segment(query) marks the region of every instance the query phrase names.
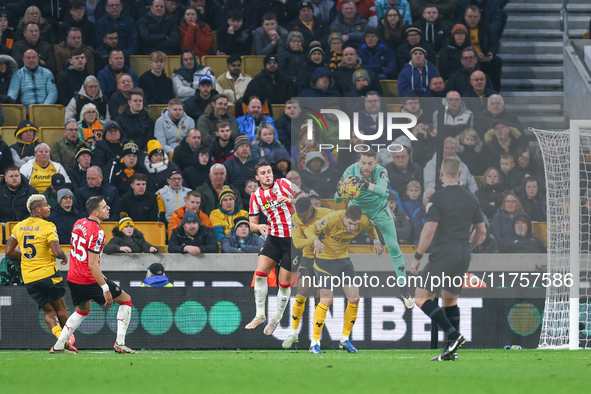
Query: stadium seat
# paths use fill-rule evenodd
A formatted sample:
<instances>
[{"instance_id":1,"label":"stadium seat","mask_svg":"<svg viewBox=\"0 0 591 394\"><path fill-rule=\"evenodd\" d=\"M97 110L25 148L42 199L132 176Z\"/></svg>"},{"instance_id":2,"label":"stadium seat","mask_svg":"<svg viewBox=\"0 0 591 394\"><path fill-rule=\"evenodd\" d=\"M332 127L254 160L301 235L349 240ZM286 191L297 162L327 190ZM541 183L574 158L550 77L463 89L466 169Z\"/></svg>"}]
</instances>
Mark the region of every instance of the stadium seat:
<instances>
[{"instance_id":1,"label":"stadium seat","mask_svg":"<svg viewBox=\"0 0 591 394\"><path fill-rule=\"evenodd\" d=\"M203 56L201 59L201 63L202 65L210 67L214 73L215 76L218 77L227 71L227 67L226 60L229 56L217 56Z\"/></svg>"},{"instance_id":2,"label":"stadium seat","mask_svg":"<svg viewBox=\"0 0 591 394\"><path fill-rule=\"evenodd\" d=\"M144 234L146 241L153 245L164 245L166 242L166 234L165 225L160 222L135 222L136 228ZM113 237L112 232L113 228L118 227L118 222L101 222L101 228L105 231L106 241L104 242L108 243Z\"/></svg>"},{"instance_id":3,"label":"stadium seat","mask_svg":"<svg viewBox=\"0 0 591 394\"><path fill-rule=\"evenodd\" d=\"M403 254L414 254L416 251L418 247L418 245L400 245L400 248Z\"/></svg>"},{"instance_id":4,"label":"stadium seat","mask_svg":"<svg viewBox=\"0 0 591 394\"><path fill-rule=\"evenodd\" d=\"M6 239L6 240L11 236L12 230L18 223L17 221L13 221L9 222L6 222L4 229L4 239Z\"/></svg>"},{"instance_id":5,"label":"stadium seat","mask_svg":"<svg viewBox=\"0 0 591 394\"><path fill-rule=\"evenodd\" d=\"M383 92L383 96L386 97L399 97L398 92L397 84L397 80L380 80L380 82Z\"/></svg>"},{"instance_id":6,"label":"stadium seat","mask_svg":"<svg viewBox=\"0 0 591 394\"><path fill-rule=\"evenodd\" d=\"M403 104L387 104L387 108L389 112L400 112L403 106Z\"/></svg>"},{"instance_id":7,"label":"stadium seat","mask_svg":"<svg viewBox=\"0 0 591 394\"><path fill-rule=\"evenodd\" d=\"M179 55L170 55L172 56L167 56L166 67L166 73L168 77L172 79L174 70L180 68L180 62L181 56Z\"/></svg>"},{"instance_id":8,"label":"stadium seat","mask_svg":"<svg viewBox=\"0 0 591 394\"><path fill-rule=\"evenodd\" d=\"M64 136L64 128L52 127L40 127L40 141L52 147L54 142L63 138Z\"/></svg>"},{"instance_id":9,"label":"stadium seat","mask_svg":"<svg viewBox=\"0 0 591 394\"><path fill-rule=\"evenodd\" d=\"M142 75L145 71L151 70L151 63L149 55L131 55L130 58L130 65L131 69L135 71L138 77Z\"/></svg>"},{"instance_id":10,"label":"stadium seat","mask_svg":"<svg viewBox=\"0 0 591 394\"><path fill-rule=\"evenodd\" d=\"M245 55L241 56L242 60L242 73L250 76L254 78L264 67L263 61L266 56L258 55Z\"/></svg>"},{"instance_id":11,"label":"stadium seat","mask_svg":"<svg viewBox=\"0 0 591 394\"><path fill-rule=\"evenodd\" d=\"M168 253L168 245L152 245L158 248L158 253Z\"/></svg>"},{"instance_id":12,"label":"stadium seat","mask_svg":"<svg viewBox=\"0 0 591 394\"><path fill-rule=\"evenodd\" d=\"M148 111L151 118L155 121L160 117L163 109L168 107L168 105L166 104L153 104L148 106L149 107L149 111Z\"/></svg>"},{"instance_id":13,"label":"stadium seat","mask_svg":"<svg viewBox=\"0 0 591 394\"><path fill-rule=\"evenodd\" d=\"M346 204L344 201L340 203L336 203L333 199L321 199L321 203L323 207L329 208L335 210L342 210L346 209Z\"/></svg>"},{"instance_id":14,"label":"stadium seat","mask_svg":"<svg viewBox=\"0 0 591 394\"><path fill-rule=\"evenodd\" d=\"M29 120L38 127L60 127L65 128L65 110L64 106L56 104L50 105L33 104L29 106Z\"/></svg>"},{"instance_id":15,"label":"stadium seat","mask_svg":"<svg viewBox=\"0 0 591 394\"><path fill-rule=\"evenodd\" d=\"M283 114L285 110L286 105L284 104L273 104L272 109L273 115L273 119L276 120L280 118Z\"/></svg>"},{"instance_id":16,"label":"stadium seat","mask_svg":"<svg viewBox=\"0 0 591 394\"><path fill-rule=\"evenodd\" d=\"M0 134L2 137L2 139L9 147L15 143L16 143L16 137L14 136L15 130L16 132L17 127L3 127L1 128L0 129Z\"/></svg>"},{"instance_id":17,"label":"stadium seat","mask_svg":"<svg viewBox=\"0 0 591 394\"><path fill-rule=\"evenodd\" d=\"M26 110L23 104L2 104L2 110L4 114L4 124L1 126L17 126L22 121L26 119Z\"/></svg>"},{"instance_id":18,"label":"stadium seat","mask_svg":"<svg viewBox=\"0 0 591 394\"><path fill-rule=\"evenodd\" d=\"M547 222L532 222L532 234L539 238L543 241L545 246L547 246Z\"/></svg>"}]
</instances>

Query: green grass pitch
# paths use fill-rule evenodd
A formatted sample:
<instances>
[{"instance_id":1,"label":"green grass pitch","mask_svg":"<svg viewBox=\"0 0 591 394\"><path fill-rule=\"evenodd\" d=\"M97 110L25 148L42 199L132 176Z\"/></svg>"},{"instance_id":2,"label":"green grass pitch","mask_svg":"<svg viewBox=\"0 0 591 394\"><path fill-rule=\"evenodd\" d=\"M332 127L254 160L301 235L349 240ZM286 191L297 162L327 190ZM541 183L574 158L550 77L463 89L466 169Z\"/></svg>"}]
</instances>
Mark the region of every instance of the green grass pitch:
<instances>
[{"instance_id":1,"label":"green grass pitch","mask_svg":"<svg viewBox=\"0 0 591 394\"><path fill-rule=\"evenodd\" d=\"M504 393L588 393L591 386L591 352L584 350L575 351L531 350L461 350L457 362L429 362L430 358L437 355L437 351L415 350L390 350L370 351L361 349L357 355L337 350L326 350L324 355L312 355L305 350L293 351L240 351L142 351L135 355L120 355L113 352L84 350L79 355L51 355L46 351L0 351L0 393L46 393L50 392L111 393L252 393L302 393L309 392L332 393Z\"/></svg>"}]
</instances>

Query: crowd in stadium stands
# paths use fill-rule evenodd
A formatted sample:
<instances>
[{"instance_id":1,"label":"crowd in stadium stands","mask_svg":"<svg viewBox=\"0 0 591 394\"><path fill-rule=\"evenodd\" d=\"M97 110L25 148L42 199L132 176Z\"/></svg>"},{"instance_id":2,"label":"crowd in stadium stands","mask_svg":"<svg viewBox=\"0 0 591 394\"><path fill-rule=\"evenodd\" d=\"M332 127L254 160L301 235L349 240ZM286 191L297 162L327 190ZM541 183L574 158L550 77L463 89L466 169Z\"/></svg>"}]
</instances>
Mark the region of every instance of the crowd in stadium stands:
<instances>
[{"instance_id":1,"label":"crowd in stadium stands","mask_svg":"<svg viewBox=\"0 0 591 394\"><path fill-rule=\"evenodd\" d=\"M442 117L451 135L445 140L444 157L457 156L462 162L461 184L477 195L487 219L487 241L476 249L480 252L540 252L546 249L532 234L532 221L546 221L544 171L530 148L517 117L506 110L501 92L502 60L497 51L507 17L503 0L76 0L6 0L0 11L0 104L56 104L66 107L64 136L50 146L40 141L40 125L24 119L16 128L13 146L0 141L0 222L20 221L28 215L25 204L29 195L43 192L52 207L51 221L58 226L61 244L69 244L69 227L84 214L87 198L102 194L111 208L110 221L118 222L105 253L158 252L134 226L141 221L159 221L168 225L169 253L257 253L263 238L250 232L247 213L250 195L257 187L253 166L262 159L271 163L276 178L287 177L304 190L318 207L323 199L331 199L342 172L357 159L354 152L319 150L319 144L339 144L337 117L326 115L327 128L314 126L310 137L306 131L309 117L300 108L312 98L328 98L327 108L340 108L329 98L359 97L359 128L361 134L373 134L384 106L381 80L397 80L399 96L404 98L401 112L414 115L419 122L410 130L418 140L396 139L404 148L395 154L382 149L377 160L389 170L390 202L401 244L416 244L425 220L427 203L435 188L436 144L438 110L423 97L445 97L448 104ZM264 55L263 68L253 75L242 73L242 55ZM228 71L217 75L200 61L202 56L224 56ZM132 68L131 56L149 55L150 69L141 74ZM166 105L156 122L150 117L148 104ZM167 76L167 56L181 56L177 68ZM273 105L285 105L283 116L273 118ZM351 144L364 142L352 132Z\"/></svg>"}]
</instances>

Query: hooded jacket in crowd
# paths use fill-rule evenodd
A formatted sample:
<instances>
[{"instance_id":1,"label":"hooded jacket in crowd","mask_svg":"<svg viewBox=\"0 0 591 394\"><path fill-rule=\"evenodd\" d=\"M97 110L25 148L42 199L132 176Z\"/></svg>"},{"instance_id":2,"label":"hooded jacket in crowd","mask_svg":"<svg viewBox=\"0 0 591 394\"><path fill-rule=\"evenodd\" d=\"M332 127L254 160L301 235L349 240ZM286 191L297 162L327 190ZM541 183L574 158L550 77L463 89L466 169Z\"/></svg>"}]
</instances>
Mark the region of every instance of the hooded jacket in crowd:
<instances>
[{"instance_id":1,"label":"hooded jacket in crowd","mask_svg":"<svg viewBox=\"0 0 591 394\"><path fill-rule=\"evenodd\" d=\"M439 72L435 65L429 61L425 59L425 65L420 69L414 66L411 61L407 62L403 67L398 77L398 85L399 97L404 97L414 92L418 97L424 97L428 95L429 91L429 85L432 78L440 76Z\"/></svg>"},{"instance_id":2,"label":"hooded jacket in crowd","mask_svg":"<svg viewBox=\"0 0 591 394\"><path fill-rule=\"evenodd\" d=\"M36 189L29 185L28 179L21 174L21 183L18 189L13 192L9 189L4 176L0 181L0 222L17 221L21 221L30 216L30 214L26 206L27 201L30 196L38 193Z\"/></svg>"},{"instance_id":3,"label":"hooded jacket in crowd","mask_svg":"<svg viewBox=\"0 0 591 394\"><path fill-rule=\"evenodd\" d=\"M188 130L195 128L195 121L184 112L182 116L178 122L174 122L171 118L168 112L168 108L164 108L161 113L161 117L156 120L154 128L154 136L162 145L165 154L167 155L173 152L175 148L181 140L185 138Z\"/></svg>"},{"instance_id":4,"label":"hooded jacket in crowd","mask_svg":"<svg viewBox=\"0 0 591 394\"><path fill-rule=\"evenodd\" d=\"M4 54L0 55L0 64L6 64L7 67L5 72L0 74L0 103L6 104L7 103L13 103L12 99L8 95L9 88L11 79L13 74L17 71L18 67L16 62L11 56ZM3 125L3 118L2 123Z\"/></svg>"},{"instance_id":5,"label":"hooded jacket in crowd","mask_svg":"<svg viewBox=\"0 0 591 394\"><path fill-rule=\"evenodd\" d=\"M533 235L531 222L527 214L521 213L514 216L512 223L512 230L511 235L505 238L501 244L500 249L500 253L546 253L547 251L546 247L541 239ZM517 235L514 228L516 221L524 221L527 225L527 233L523 236Z\"/></svg>"},{"instance_id":6,"label":"hooded jacket in crowd","mask_svg":"<svg viewBox=\"0 0 591 394\"><path fill-rule=\"evenodd\" d=\"M71 241L71 231L76 221L87 216L87 215L79 210L76 206L72 206L72 208L69 212L62 208L58 202L57 208L53 208L50 215L47 220L55 224L57 231L60 245L69 245Z\"/></svg>"},{"instance_id":7,"label":"hooded jacket in crowd","mask_svg":"<svg viewBox=\"0 0 591 394\"><path fill-rule=\"evenodd\" d=\"M183 251L185 246L198 246L201 250L202 253L219 253L219 248L218 243L213 232L209 227L205 226L201 223L199 223L199 228L196 234L192 237L186 234L182 222L177 228L173 230L169 240L169 253L187 253Z\"/></svg>"},{"instance_id":8,"label":"hooded jacket in crowd","mask_svg":"<svg viewBox=\"0 0 591 394\"><path fill-rule=\"evenodd\" d=\"M134 228L134 231L131 237L126 236L118 227L114 227L112 231L113 237L104 247L104 253L108 255L118 253L122 253L120 248L125 246L130 248L132 253L150 253L150 249L153 245L147 242L142 232Z\"/></svg>"},{"instance_id":9,"label":"hooded jacket in crowd","mask_svg":"<svg viewBox=\"0 0 591 394\"><path fill-rule=\"evenodd\" d=\"M215 77L212 68L200 65L199 60L191 50L185 50L181 52L180 69L175 69L173 73L173 87L176 97L182 101L186 100L186 99L195 95L196 89L200 76L204 75L208 75L212 77L213 83L215 83ZM190 70L183 65L182 58L185 53L189 53L193 56L196 67ZM189 87L185 86L187 84L191 84Z\"/></svg>"},{"instance_id":10,"label":"hooded jacket in crowd","mask_svg":"<svg viewBox=\"0 0 591 394\"><path fill-rule=\"evenodd\" d=\"M155 123L145 108L136 114L133 114L128 105L125 109L115 120L125 132L126 138L133 141L138 145L140 151L144 151L148 141L154 138L154 131Z\"/></svg>"},{"instance_id":11,"label":"hooded jacket in crowd","mask_svg":"<svg viewBox=\"0 0 591 394\"><path fill-rule=\"evenodd\" d=\"M14 164L19 167L20 167L28 161L33 159L35 154L35 148L39 143L39 139L40 135L37 127L27 120L23 120L19 125L15 131L15 135L17 142L10 146L11 151ZM34 139L30 142L24 142L21 137L23 132L29 130L34 130Z\"/></svg>"},{"instance_id":12,"label":"hooded jacket in crowd","mask_svg":"<svg viewBox=\"0 0 591 394\"><path fill-rule=\"evenodd\" d=\"M330 168L324 156L321 152L307 152L305 159L305 169L300 172L302 180L302 188L307 191L314 190L318 194L321 199L331 198L333 196L340 178L340 174L336 171ZM323 163L319 173L315 173L310 170L309 163L314 159L320 159Z\"/></svg>"}]
</instances>

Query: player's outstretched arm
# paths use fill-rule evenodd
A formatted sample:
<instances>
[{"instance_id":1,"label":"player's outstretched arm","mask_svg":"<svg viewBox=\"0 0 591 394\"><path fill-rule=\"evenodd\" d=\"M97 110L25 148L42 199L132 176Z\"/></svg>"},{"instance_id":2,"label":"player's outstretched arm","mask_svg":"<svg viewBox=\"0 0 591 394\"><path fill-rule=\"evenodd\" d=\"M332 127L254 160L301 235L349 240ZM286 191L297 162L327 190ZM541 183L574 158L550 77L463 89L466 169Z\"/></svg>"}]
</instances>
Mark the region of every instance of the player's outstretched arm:
<instances>
[{"instance_id":1,"label":"player's outstretched arm","mask_svg":"<svg viewBox=\"0 0 591 394\"><path fill-rule=\"evenodd\" d=\"M18 241L12 235L8 238L7 243L5 249L5 255L11 258L17 259L21 260L21 252L15 249L18 247Z\"/></svg>"},{"instance_id":2,"label":"player's outstretched arm","mask_svg":"<svg viewBox=\"0 0 591 394\"><path fill-rule=\"evenodd\" d=\"M66 265L68 262L67 256L63 250L61 248L58 242L54 241L49 243L52 253L56 258L61 260L61 265Z\"/></svg>"},{"instance_id":3,"label":"player's outstretched arm","mask_svg":"<svg viewBox=\"0 0 591 394\"><path fill-rule=\"evenodd\" d=\"M99 263L99 254L94 253L90 252L88 255L88 262L89 268L94 278L103 290L103 294L105 299L105 307L110 307L113 303L113 299L111 294L106 283L105 277L102 273Z\"/></svg>"}]
</instances>

